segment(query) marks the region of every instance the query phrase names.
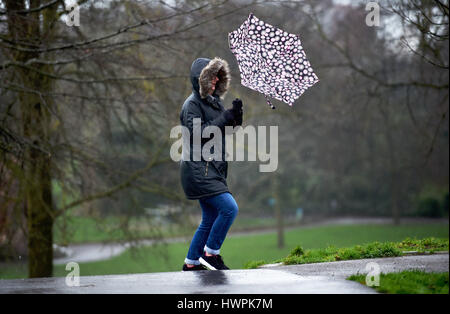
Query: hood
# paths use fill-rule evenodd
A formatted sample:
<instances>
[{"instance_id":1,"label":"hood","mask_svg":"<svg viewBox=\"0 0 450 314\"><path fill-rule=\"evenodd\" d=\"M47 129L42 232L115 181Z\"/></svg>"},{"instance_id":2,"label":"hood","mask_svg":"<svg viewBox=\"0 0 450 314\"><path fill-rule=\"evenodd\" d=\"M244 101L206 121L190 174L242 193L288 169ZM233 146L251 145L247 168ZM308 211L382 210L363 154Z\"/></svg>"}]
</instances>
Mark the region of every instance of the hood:
<instances>
[{"instance_id":1,"label":"hood","mask_svg":"<svg viewBox=\"0 0 450 314\"><path fill-rule=\"evenodd\" d=\"M231 78L230 73L229 67L227 62L220 58L216 57L213 59L203 58L199 58L194 61L191 67L191 72L190 76L193 89L195 91L199 94L201 98L206 98L210 89L212 85L211 82L215 75L220 79L216 84L214 94L222 98L224 97L228 90Z\"/></svg>"}]
</instances>

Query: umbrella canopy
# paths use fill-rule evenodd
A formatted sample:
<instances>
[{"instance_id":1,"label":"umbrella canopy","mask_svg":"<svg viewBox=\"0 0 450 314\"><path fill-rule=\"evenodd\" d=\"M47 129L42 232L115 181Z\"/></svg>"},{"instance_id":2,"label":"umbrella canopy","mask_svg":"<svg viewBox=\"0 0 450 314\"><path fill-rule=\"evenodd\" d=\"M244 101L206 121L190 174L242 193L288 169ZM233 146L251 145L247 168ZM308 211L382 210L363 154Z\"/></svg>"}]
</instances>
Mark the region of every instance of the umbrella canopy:
<instances>
[{"instance_id":1,"label":"umbrella canopy","mask_svg":"<svg viewBox=\"0 0 450 314\"><path fill-rule=\"evenodd\" d=\"M268 97L275 98L292 106L295 100L301 96L307 89L315 84L319 81L310 64L303 49L301 41L298 35L288 33L271 25L264 22L256 17L251 13L246 21L236 30L228 34L229 46L232 52L236 57L240 72L242 85L264 94L270 106L274 109Z\"/></svg>"}]
</instances>

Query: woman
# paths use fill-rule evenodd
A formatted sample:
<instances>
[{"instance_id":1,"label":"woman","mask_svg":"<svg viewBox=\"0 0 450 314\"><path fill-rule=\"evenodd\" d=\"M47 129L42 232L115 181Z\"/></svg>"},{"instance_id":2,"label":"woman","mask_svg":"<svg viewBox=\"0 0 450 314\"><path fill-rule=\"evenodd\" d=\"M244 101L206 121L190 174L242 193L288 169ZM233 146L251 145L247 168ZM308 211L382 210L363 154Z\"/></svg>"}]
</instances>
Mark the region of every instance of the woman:
<instances>
[{"instance_id":1,"label":"woman","mask_svg":"<svg viewBox=\"0 0 450 314\"><path fill-rule=\"evenodd\" d=\"M222 270L229 269L224 263L220 254L220 248L238 212L238 207L228 188L226 180L228 169L228 165L225 158L225 126L233 126L242 125L242 100L234 99L232 109L225 110L221 102L228 89L231 77L229 67L226 61L217 57L213 59L199 58L192 63L190 76L193 89L192 93L183 104L180 116L181 124L189 129L191 136L189 143L189 159L180 161L181 183L187 199L198 199L202 210L202 220L191 242L183 267L184 271L212 269L213 270ZM206 160L202 156L200 161L194 161L193 156L196 148L193 144L193 118L201 119L201 131L208 126L220 127L222 139L221 160L210 159ZM210 139L202 139L201 146Z\"/></svg>"}]
</instances>

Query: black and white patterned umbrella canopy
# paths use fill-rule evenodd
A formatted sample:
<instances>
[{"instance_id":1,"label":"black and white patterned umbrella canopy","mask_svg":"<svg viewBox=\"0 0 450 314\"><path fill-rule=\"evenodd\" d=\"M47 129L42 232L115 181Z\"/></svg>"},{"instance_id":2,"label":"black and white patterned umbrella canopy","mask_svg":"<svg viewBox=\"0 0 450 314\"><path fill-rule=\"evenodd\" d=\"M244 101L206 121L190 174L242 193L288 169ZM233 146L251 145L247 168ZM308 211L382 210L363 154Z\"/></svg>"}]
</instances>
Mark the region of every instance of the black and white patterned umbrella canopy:
<instances>
[{"instance_id":1,"label":"black and white patterned umbrella canopy","mask_svg":"<svg viewBox=\"0 0 450 314\"><path fill-rule=\"evenodd\" d=\"M239 28L228 35L230 49L236 57L240 72L242 85L264 94L270 106L275 108L271 103L268 97L275 98L292 106L296 99L300 97L308 88L320 81L314 72L307 58L300 39L298 35L288 33L271 25L264 22L256 17L251 13L248 18Z\"/></svg>"}]
</instances>

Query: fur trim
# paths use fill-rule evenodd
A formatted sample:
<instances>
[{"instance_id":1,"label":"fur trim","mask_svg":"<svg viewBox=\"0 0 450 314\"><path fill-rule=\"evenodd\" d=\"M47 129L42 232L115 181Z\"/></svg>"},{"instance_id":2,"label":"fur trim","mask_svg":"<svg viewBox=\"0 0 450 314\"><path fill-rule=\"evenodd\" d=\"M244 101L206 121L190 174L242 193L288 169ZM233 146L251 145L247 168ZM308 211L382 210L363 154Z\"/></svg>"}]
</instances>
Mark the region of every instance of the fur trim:
<instances>
[{"instance_id":1,"label":"fur trim","mask_svg":"<svg viewBox=\"0 0 450 314\"><path fill-rule=\"evenodd\" d=\"M228 90L231 78L228 62L220 58L216 57L208 63L208 64L201 72L199 78L199 93L202 98L206 98L210 89L211 89L212 85L211 83L215 75L219 78L219 81L216 83L215 94L223 99Z\"/></svg>"}]
</instances>

